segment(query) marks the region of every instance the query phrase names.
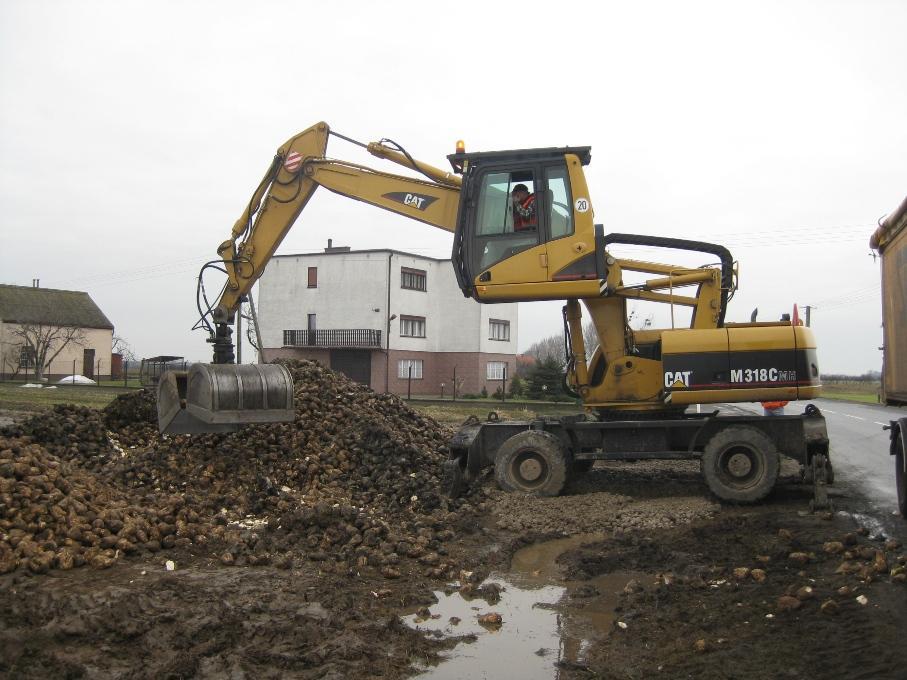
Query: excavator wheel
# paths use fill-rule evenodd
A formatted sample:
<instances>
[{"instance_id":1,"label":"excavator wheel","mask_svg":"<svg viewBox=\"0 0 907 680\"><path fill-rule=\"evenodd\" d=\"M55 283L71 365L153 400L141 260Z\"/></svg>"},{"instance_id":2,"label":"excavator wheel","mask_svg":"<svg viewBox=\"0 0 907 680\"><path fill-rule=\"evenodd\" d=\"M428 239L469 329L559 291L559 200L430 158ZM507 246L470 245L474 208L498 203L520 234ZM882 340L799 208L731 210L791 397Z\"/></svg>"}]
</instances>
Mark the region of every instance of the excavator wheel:
<instances>
[{"instance_id":1,"label":"excavator wheel","mask_svg":"<svg viewBox=\"0 0 907 680\"><path fill-rule=\"evenodd\" d=\"M526 430L511 437L500 447L495 460L495 477L500 487L506 491L514 491L543 496L556 496L560 494L566 483L573 462L571 453L557 437L547 432L532 430Z\"/></svg>"},{"instance_id":2,"label":"excavator wheel","mask_svg":"<svg viewBox=\"0 0 907 680\"><path fill-rule=\"evenodd\" d=\"M726 428L715 434L705 447L701 461L701 470L709 489L721 500L740 503L754 503L769 495L775 484L780 470L780 455L773 441L761 431L753 427L739 425Z\"/></svg>"}]
</instances>

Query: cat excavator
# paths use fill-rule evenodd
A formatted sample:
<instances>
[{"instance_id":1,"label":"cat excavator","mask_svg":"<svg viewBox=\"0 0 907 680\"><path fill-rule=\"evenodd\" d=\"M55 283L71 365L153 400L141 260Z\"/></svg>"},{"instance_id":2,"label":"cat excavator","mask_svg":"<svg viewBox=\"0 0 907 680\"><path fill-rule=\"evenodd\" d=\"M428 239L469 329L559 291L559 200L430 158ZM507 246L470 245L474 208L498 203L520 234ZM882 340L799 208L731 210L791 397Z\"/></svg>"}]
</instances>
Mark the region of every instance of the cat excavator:
<instances>
[{"instance_id":1,"label":"cat excavator","mask_svg":"<svg viewBox=\"0 0 907 680\"><path fill-rule=\"evenodd\" d=\"M159 427L170 434L235 430L244 424L293 420L293 385L288 370L279 364L235 365L231 328L240 305L318 187L453 233L452 263L461 292L481 303L563 300L567 389L583 402L585 413L576 417L466 423L453 438L443 476L445 488L452 496L491 465L502 488L543 495L559 495L569 476L587 469L597 460L699 459L709 488L722 500L753 503L768 494L776 482L782 453L797 460L816 487L815 506L827 506L824 485L832 480L825 420L813 404L801 414L769 417L749 412L691 412L690 405L807 400L819 395L820 383L814 336L798 321L726 323L727 305L737 287L737 266L728 250L720 245L676 238L606 232L595 220L584 169L591 161L591 147L555 147L468 153L461 141L449 158L450 172L415 159L400 145L387 139L365 144L340 134L321 121L281 145L229 236L199 275L199 312L213 348L213 362L166 374L158 386ZM658 302L674 310L690 309L688 327L634 330L628 322L628 301ZM375 157L402 166L418 177L387 172L327 156L331 136L362 147ZM614 246L697 253L711 263L693 267L614 257ZM218 298L209 303L201 283L206 267L224 271L227 280ZM583 334L583 306L594 326L599 345L588 353Z\"/></svg>"}]
</instances>

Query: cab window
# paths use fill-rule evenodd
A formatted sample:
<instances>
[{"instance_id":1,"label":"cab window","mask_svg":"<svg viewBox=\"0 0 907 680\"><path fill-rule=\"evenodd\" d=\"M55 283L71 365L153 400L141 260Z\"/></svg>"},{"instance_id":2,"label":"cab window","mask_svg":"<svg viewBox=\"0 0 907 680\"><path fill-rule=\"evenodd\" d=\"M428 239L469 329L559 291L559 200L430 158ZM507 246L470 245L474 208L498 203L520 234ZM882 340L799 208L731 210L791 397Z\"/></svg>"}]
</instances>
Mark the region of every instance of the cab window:
<instances>
[{"instance_id":1,"label":"cab window","mask_svg":"<svg viewBox=\"0 0 907 680\"><path fill-rule=\"evenodd\" d=\"M537 185L535 174L530 170L513 170L501 172L489 172L482 177L477 205L475 231L479 270L483 270L502 260L539 243L537 214L534 202ZM515 203L514 197L515 190L517 196L526 196Z\"/></svg>"},{"instance_id":2,"label":"cab window","mask_svg":"<svg viewBox=\"0 0 907 680\"><path fill-rule=\"evenodd\" d=\"M567 173L567 168L563 166L546 168L545 174L547 189L547 207L549 218L550 239L554 240L574 233L572 202Z\"/></svg>"}]
</instances>

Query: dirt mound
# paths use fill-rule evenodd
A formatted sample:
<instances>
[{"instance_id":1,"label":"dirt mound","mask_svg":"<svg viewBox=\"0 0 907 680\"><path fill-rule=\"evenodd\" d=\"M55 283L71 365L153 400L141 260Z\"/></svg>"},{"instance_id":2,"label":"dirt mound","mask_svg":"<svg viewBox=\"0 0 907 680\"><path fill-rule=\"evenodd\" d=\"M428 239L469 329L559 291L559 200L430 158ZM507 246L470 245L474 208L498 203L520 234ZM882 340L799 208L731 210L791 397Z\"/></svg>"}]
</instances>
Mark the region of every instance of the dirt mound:
<instances>
[{"instance_id":1,"label":"dirt mound","mask_svg":"<svg viewBox=\"0 0 907 680\"><path fill-rule=\"evenodd\" d=\"M418 414L395 396L379 394L313 362L287 362L295 383L296 413L295 422L252 426L230 434L162 437L149 425L156 413L152 396L146 392L123 396L102 412L63 405L18 425L14 434L25 436L44 447L29 447L29 456L72 463L73 468L92 473L97 484L118 491L117 503L133 502L159 521L145 529L136 547L166 549L216 541L224 564L288 562L295 556L359 567L370 565L393 575L400 560L418 560L429 574L444 575L453 568L443 560L443 543L455 534L448 527L449 511L470 512L484 492L473 489L471 497L449 501L441 496L439 474L450 432L431 419ZM109 495L101 494L93 513L100 518ZM184 516L174 515L173 498L180 497ZM21 463L22 446L8 458L11 464ZM168 531L179 519L185 526L180 530Z\"/></svg>"},{"instance_id":2,"label":"dirt mound","mask_svg":"<svg viewBox=\"0 0 907 680\"><path fill-rule=\"evenodd\" d=\"M23 440L0 438L0 528L0 573L7 573L21 566L35 573L43 573L52 568L69 569L87 563L99 568L109 567L121 556L145 549L157 550L162 546L188 545L201 531L197 515L186 508L181 498L171 498L154 508L134 504L126 494L105 484L90 472L63 461L42 447Z\"/></svg>"},{"instance_id":3,"label":"dirt mound","mask_svg":"<svg viewBox=\"0 0 907 680\"><path fill-rule=\"evenodd\" d=\"M121 427L143 423L157 425L156 401L153 392L143 389L120 395L101 411L109 427Z\"/></svg>"},{"instance_id":4,"label":"dirt mound","mask_svg":"<svg viewBox=\"0 0 907 680\"><path fill-rule=\"evenodd\" d=\"M431 419L419 415L395 396L379 394L313 362L293 362L286 364L294 377L297 415L295 422L250 426L236 433L161 438L117 461L106 473L112 481L135 489L157 489L194 493L211 513L225 509L232 518L290 508L289 500L311 505L323 499L372 509L430 511L441 506L438 475L450 432Z\"/></svg>"},{"instance_id":5,"label":"dirt mound","mask_svg":"<svg viewBox=\"0 0 907 680\"><path fill-rule=\"evenodd\" d=\"M19 423L0 430L0 434L10 437L29 437L32 441L42 444L47 451L65 461L75 462L85 469L101 472L117 455L116 449L107 433L107 429L102 412L93 409L66 404L54 406L51 411L35 415Z\"/></svg>"}]
</instances>

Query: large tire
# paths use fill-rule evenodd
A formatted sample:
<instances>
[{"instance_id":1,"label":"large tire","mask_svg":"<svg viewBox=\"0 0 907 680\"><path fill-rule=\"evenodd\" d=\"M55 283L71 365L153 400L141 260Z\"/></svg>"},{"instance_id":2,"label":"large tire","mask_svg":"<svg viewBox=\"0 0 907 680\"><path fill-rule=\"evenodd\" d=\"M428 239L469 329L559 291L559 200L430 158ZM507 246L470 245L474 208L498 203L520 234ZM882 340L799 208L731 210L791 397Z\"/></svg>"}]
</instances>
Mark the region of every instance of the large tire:
<instances>
[{"instance_id":1,"label":"large tire","mask_svg":"<svg viewBox=\"0 0 907 680\"><path fill-rule=\"evenodd\" d=\"M543 431L527 430L510 437L500 448L495 459L495 477L500 487L506 491L515 491L542 496L556 496L560 494L566 483L572 464L572 456L567 448L556 436Z\"/></svg>"},{"instance_id":2,"label":"large tire","mask_svg":"<svg viewBox=\"0 0 907 680\"><path fill-rule=\"evenodd\" d=\"M898 506L900 514L903 518L907 519L907 471L904 466L907 462L905 459L904 434L902 430L899 436L900 441L896 442L897 450L895 456L896 474L895 478L898 497Z\"/></svg>"},{"instance_id":3,"label":"large tire","mask_svg":"<svg viewBox=\"0 0 907 680\"><path fill-rule=\"evenodd\" d=\"M773 441L761 431L753 427L739 425L726 428L714 435L706 445L701 461L701 470L709 489L721 500L740 503L751 503L759 501L771 492L778 477L780 466L780 455Z\"/></svg>"}]
</instances>

